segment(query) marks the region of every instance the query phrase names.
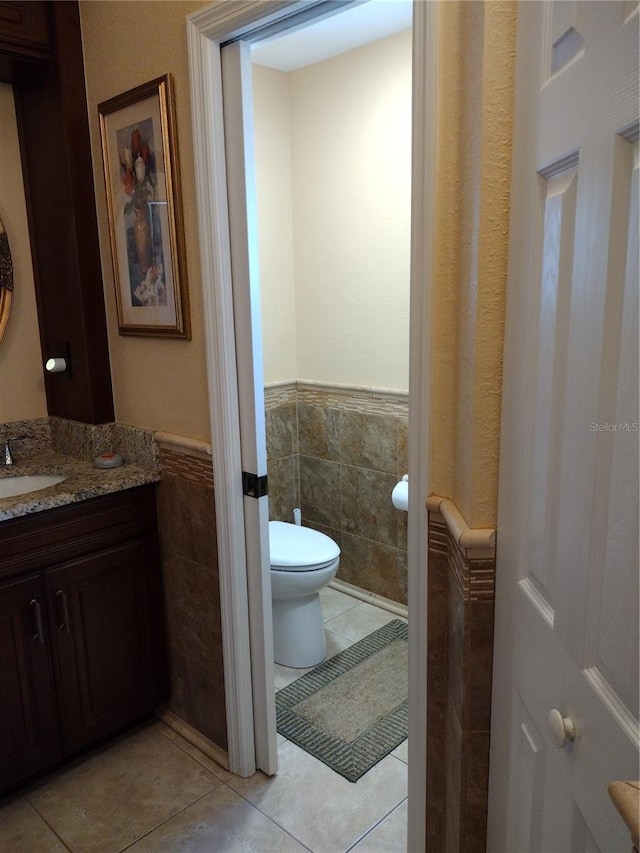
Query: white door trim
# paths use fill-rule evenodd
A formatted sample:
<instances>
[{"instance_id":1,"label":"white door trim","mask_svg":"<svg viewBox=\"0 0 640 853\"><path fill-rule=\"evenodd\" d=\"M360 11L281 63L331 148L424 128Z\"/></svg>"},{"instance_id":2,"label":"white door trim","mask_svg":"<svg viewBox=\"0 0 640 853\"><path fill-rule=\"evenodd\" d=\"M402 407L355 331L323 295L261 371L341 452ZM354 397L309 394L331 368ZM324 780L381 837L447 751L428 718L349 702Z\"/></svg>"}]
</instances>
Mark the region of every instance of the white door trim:
<instances>
[{"instance_id":1,"label":"white door trim","mask_svg":"<svg viewBox=\"0 0 640 853\"><path fill-rule=\"evenodd\" d=\"M262 331L259 278L259 257L257 235L255 163L251 49L247 41L239 40L222 47L221 56L225 124L224 131L229 214L235 337L238 344L235 353L238 384L239 419L242 471L266 478L267 471ZM277 773L277 741L274 672L272 601L269 550L269 500L267 494L260 497L244 495L244 522L252 684L255 766L269 775Z\"/></svg>"},{"instance_id":2,"label":"white door trim","mask_svg":"<svg viewBox=\"0 0 640 853\"><path fill-rule=\"evenodd\" d=\"M435 220L437 157L439 2L415 2L413 19L412 174L410 309L409 450L408 603L409 639L409 695L408 850L426 850L427 646L428 536L426 503L430 479L430 448L433 296L435 288Z\"/></svg>"},{"instance_id":3,"label":"white door trim","mask_svg":"<svg viewBox=\"0 0 640 853\"><path fill-rule=\"evenodd\" d=\"M258 20L283 18L311 3L253 0L221 1L187 18L198 217L216 503L228 738L229 768L238 775L250 775L255 769L247 584L242 499L239 426L224 141L220 43L248 32ZM411 305L409 456L410 492L408 560L409 568L409 736L412 744L409 765L409 849L424 849L426 788L427 533L425 504L428 490L432 310L437 136L438 3L420 2L414 5Z\"/></svg>"}]
</instances>

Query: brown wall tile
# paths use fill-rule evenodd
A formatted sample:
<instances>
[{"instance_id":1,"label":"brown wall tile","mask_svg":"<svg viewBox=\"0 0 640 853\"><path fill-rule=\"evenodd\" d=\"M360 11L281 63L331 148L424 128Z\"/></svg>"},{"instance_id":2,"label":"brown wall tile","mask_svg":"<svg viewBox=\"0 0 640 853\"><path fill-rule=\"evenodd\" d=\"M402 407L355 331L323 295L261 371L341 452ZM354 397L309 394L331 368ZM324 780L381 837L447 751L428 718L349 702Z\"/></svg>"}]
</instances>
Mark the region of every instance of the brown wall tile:
<instances>
[{"instance_id":1,"label":"brown wall tile","mask_svg":"<svg viewBox=\"0 0 640 853\"><path fill-rule=\"evenodd\" d=\"M448 620L447 604L448 598L448 565L444 556L429 555L428 600L427 725L427 848L430 853L440 853L443 849L445 823L445 787L442 780L446 778L446 718L447 684Z\"/></svg>"},{"instance_id":2,"label":"brown wall tile","mask_svg":"<svg viewBox=\"0 0 640 853\"><path fill-rule=\"evenodd\" d=\"M338 463L301 455L299 459L300 483L300 505L303 517L310 520L333 528L340 529L340 467Z\"/></svg>"},{"instance_id":3,"label":"brown wall tile","mask_svg":"<svg viewBox=\"0 0 640 853\"><path fill-rule=\"evenodd\" d=\"M298 434L296 404L292 403L285 404L266 410L265 414L266 424L266 437L269 461L285 457L289 457L298 452Z\"/></svg>"},{"instance_id":4,"label":"brown wall tile","mask_svg":"<svg viewBox=\"0 0 640 853\"><path fill-rule=\"evenodd\" d=\"M471 732L489 731L490 727L494 623L494 601L470 601L469 606L468 630L469 634L469 663L467 671L468 711L468 727Z\"/></svg>"},{"instance_id":5,"label":"brown wall tile","mask_svg":"<svg viewBox=\"0 0 640 853\"><path fill-rule=\"evenodd\" d=\"M486 847L488 791L489 767L489 731L484 732L469 732L465 737L466 769L465 789L463 793L465 818L464 827L464 836L461 849L483 851Z\"/></svg>"},{"instance_id":6,"label":"brown wall tile","mask_svg":"<svg viewBox=\"0 0 640 853\"><path fill-rule=\"evenodd\" d=\"M388 473L397 477L399 471L400 425L400 418L379 416L345 410L340 412L340 461L344 464Z\"/></svg>"},{"instance_id":7,"label":"brown wall tile","mask_svg":"<svg viewBox=\"0 0 640 853\"><path fill-rule=\"evenodd\" d=\"M395 476L367 469L340 465L340 486L341 530L347 532L398 548L398 526L397 517L398 511L391 503L391 493L397 481Z\"/></svg>"},{"instance_id":8,"label":"brown wall tile","mask_svg":"<svg viewBox=\"0 0 640 853\"><path fill-rule=\"evenodd\" d=\"M171 552L163 551L163 573L166 604L167 634L170 647L179 651L185 656L198 661L205 665L209 659L220 655L222 640L218 573Z\"/></svg>"},{"instance_id":9,"label":"brown wall tile","mask_svg":"<svg viewBox=\"0 0 640 853\"><path fill-rule=\"evenodd\" d=\"M220 713L220 707L224 708L223 672L217 667L217 661L212 660L206 665L185 656L175 649L170 657L170 675L172 687L172 694L170 708L175 714L212 741L226 751L228 747L225 714Z\"/></svg>"},{"instance_id":10,"label":"brown wall tile","mask_svg":"<svg viewBox=\"0 0 640 853\"><path fill-rule=\"evenodd\" d=\"M344 532L341 533L341 554L340 565L337 576L341 580L406 605L406 556L393 547Z\"/></svg>"},{"instance_id":11,"label":"brown wall tile","mask_svg":"<svg viewBox=\"0 0 640 853\"><path fill-rule=\"evenodd\" d=\"M204 485L211 473L211 462L183 454L174 454L183 458L170 465L171 474L165 474L158 487L158 521L162 560L171 694L168 705L172 711L223 749L227 750L226 718L214 493L212 486ZM186 463L187 479L176 475Z\"/></svg>"},{"instance_id":12,"label":"brown wall tile","mask_svg":"<svg viewBox=\"0 0 640 853\"><path fill-rule=\"evenodd\" d=\"M386 399L342 391L338 393L316 386L297 393L297 421L290 395L285 399L271 394L267 408L267 434L270 519L291 521L294 506L301 506L304 524L322 529L338 542L342 533L370 540L380 547L350 542L343 551L343 568L337 576L362 588L402 603L406 602L407 515L392 507L391 493L401 473L406 472L407 418L402 416L403 404L395 398L391 404ZM290 446L289 431L296 422L299 452L287 457ZM369 558L356 568L356 554ZM390 414L382 414L388 405Z\"/></svg>"},{"instance_id":13,"label":"brown wall tile","mask_svg":"<svg viewBox=\"0 0 640 853\"><path fill-rule=\"evenodd\" d=\"M461 722L452 704L448 702L446 720L445 749L446 761L445 786L445 833L443 841L443 848L446 853L463 853L464 849L461 845L464 834L463 824L464 820L462 791L464 771L463 738Z\"/></svg>"},{"instance_id":14,"label":"brown wall tile","mask_svg":"<svg viewBox=\"0 0 640 853\"><path fill-rule=\"evenodd\" d=\"M464 853L468 850L484 850L486 846L486 827L493 634L495 560L472 561L468 559L452 537L439 513L429 512L429 589L428 732L438 728L443 701L443 689L446 700L444 762L446 770L444 792L427 777L427 818L431 825L428 852ZM438 736L428 749L435 750L436 779L443 779L438 770ZM440 838L437 833L438 819L445 827ZM441 813L444 799L444 821Z\"/></svg>"},{"instance_id":15,"label":"brown wall tile","mask_svg":"<svg viewBox=\"0 0 640 853\"><path fill-rule=\"evenodd\" d=\"M164 549L168 549L202 565L217 567L217 547L214 494L213 488L208 488L184 479L169 475L164 476L158 487L158 519L161 545Z\"/></svg>"},{"instance_id":16,"label":"brown wall tile","mask_svg":"<svg viewBox=\"0 0 640 853\"><path fill-rule=\"evenodd\" d=\"M458 585L454 582L450 582L448 593L448 690L449 700L462 725L464 718L464 693L466 681L466 670L467 666L466 653L467 640L465 603Z\"/></svg>"},{"instance_id":17,"label":"brown wall tile","mask_svg":"<svg viewBox=\"0 0 640 853\"><path fill-rule=\"evenodd\" d=\"M339 461L340 439L340 414L338 410L326 407L313 406L303 403L298 403L298 410L299 449L301 454L334 461Z\"/></svg>"},{"instance_id":18,"label":"brown wall tile","mask_svg":"<svg viewBox=\"0 0 640 853\"><path fill-rule=\"evenodd\" d=\"M407 419L397 418L398 424L397 423L398 432L398 467L397 472L399 475L403 475L408 472L408 423Z\"/></svg>"},{"instance_id":19,"label":"brown wall tile","mask_svg":"<svg viewBox=\"0 0 640 853\"><path fill-rule=\"evenodd\" d=\"M299 505L298 484L297 472L298 474L297 455L269 461L268 466L269 514L269 520L292 521L292 513L294 508Z\"/></svg>"}]
</instances>

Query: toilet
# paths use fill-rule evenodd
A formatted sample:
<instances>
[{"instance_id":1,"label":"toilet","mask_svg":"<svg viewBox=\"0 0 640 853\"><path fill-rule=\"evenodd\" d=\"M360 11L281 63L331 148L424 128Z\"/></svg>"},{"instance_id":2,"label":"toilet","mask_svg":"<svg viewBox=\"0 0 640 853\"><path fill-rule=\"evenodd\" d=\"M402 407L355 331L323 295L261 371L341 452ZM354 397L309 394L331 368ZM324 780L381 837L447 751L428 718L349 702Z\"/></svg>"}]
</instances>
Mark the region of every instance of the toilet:
<instances>
[{"instance_id":1,"label":"toilet","mask_svg":"<svg viewBox=\"0 0 640 853\"><path fill-rule=\"evenodd\" d=\"M273 617L274 653L275 662L289 667L302 668L312 667L324 660L326 653L323 619L319 593L335 576L339 566L340 548L329 536L310 528L286 522L269 521L269 536Z\"/></svg>"}]
</instances>

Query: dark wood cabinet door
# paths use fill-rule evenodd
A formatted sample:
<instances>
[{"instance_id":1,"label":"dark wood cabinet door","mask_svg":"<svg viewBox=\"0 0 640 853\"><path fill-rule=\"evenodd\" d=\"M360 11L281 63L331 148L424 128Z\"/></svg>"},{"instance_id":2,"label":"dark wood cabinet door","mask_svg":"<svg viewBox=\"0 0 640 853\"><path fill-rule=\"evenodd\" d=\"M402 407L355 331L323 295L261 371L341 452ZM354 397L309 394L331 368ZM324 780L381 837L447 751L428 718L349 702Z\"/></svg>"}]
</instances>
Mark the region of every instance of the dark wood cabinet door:
<instances>
[{"instance_id":1,"label":"dark wood cabinet door","mask_svg":"<svg viewBox=\"0 0 640 853\"><path fill-rule=\"evenodd\" d=\"M152 710L157 696L155 649L157 641L154 608L154 586L157 573L157 558L155 537L146 537L65 564L45 572L50 625L59 693L60 714L65 752L73 752Z\"/></svg>"},{"instance_id":2,"label":"dark wood cabinet door","mask_svg":"<svg viewBox=\"0 0 640 853\"><path fill-rule=\"evenodd\" d=\"M3 82L12 82L18 74L15 69L21 63L49 60L51 55L50 33L47 3L40 0L0 0L0 76Z\"/></svg>"},{"instance_id":3,"label":"dark wood cabinet door","mask_svg":"<svg viewBox=\"0 0 640 853\"><path fill-rule=\"evenodd\" d=\"M5 789L59 759L61 755L58 734L58 723L50 660L43 585L38 575L0 584L0 789Z\"/></svg>"}]
</instances>

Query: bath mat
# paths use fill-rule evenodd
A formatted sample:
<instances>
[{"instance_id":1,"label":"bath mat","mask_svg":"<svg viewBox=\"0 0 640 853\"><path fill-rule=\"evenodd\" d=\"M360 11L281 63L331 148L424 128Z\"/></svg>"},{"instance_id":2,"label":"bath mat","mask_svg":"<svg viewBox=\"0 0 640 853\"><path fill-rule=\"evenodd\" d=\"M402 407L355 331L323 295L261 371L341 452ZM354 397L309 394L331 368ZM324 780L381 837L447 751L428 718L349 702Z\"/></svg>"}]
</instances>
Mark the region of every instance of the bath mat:
<instances>
[{"instance_id":1,"label":"bath mat","mask_svg":"<svg viewBox=\"0 0 640 853\"><path fill-rule=\"evenodd\" d=\"M354 782L407 738L407 669L407 625L399 620L393 620L344 651L318 665L312 670L276 693L277 728L279 732L348 780Z\"/></svg>"}]
</instances>

